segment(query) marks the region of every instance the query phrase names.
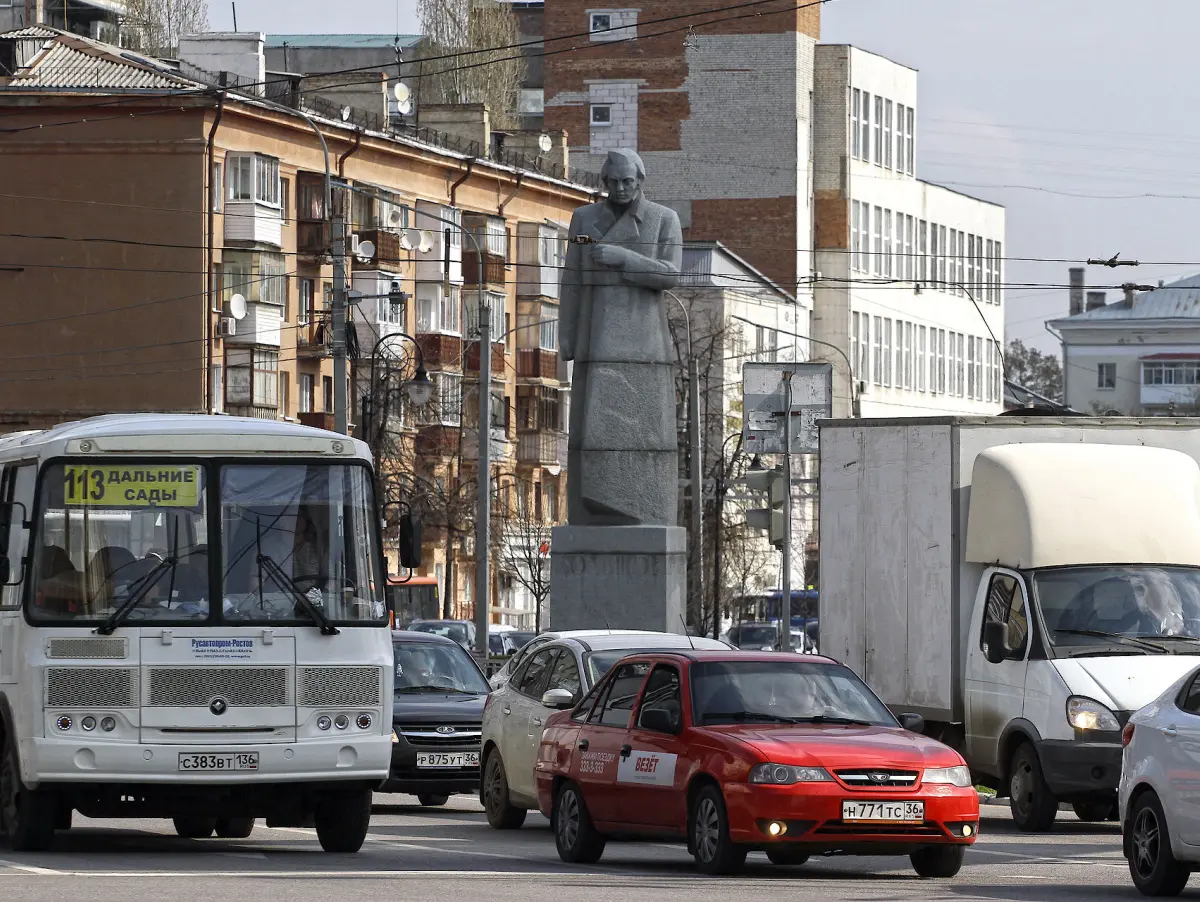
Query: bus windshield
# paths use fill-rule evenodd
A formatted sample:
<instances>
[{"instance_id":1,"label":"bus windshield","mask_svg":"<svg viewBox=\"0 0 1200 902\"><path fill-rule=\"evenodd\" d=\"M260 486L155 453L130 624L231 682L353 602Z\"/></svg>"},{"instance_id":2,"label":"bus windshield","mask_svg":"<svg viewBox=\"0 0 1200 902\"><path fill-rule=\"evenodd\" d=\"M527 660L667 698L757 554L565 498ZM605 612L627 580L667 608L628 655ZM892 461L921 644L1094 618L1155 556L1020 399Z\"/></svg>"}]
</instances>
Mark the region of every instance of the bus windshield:
<instances>
[{"instance_id":1,"label":"bus windshield","mask_svg":"<svg viewBox=\"0 0 1200 902\"><path fill-rule=\"evenodd\" d=\"M374 504L369 470L363 466L319 463L222 464L162 459L113 464L88 461L59 463L44 469L39 495L30 602L30 619L41 623L122 622L312 625L320 614L337 624L375 625L385 622L382 573L375 542Z\"/></svg>"}]
</instances>

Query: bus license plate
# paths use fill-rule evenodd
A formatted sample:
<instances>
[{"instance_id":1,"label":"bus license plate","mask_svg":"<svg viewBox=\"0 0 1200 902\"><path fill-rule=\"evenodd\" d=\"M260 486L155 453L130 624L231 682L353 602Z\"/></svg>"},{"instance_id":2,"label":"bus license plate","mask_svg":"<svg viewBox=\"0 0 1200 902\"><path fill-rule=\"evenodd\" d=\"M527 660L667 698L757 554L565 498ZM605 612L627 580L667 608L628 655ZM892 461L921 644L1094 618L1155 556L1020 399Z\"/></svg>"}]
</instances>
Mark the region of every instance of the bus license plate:
<instances>
[{"instance_id":1,"label":"bus license plate","mask_svg":"<svg viewBox=\"0 0 1200 902\"><path fill-rule=\"evenodd\" d=\"M178 760L178 770L182 772L203 771L207 772L220 771L257 771L259 766L259 752L245 752L243 753L180 753Z\"/></svg>"},{"instance_id":2,"label":"bus license plate","mask_svg":"<svg viewBox=\"0 0 1200 902\"><path fill-rule=\"evenodd\" d=\"M417 768L456 768L479 767L479 753L474 752L466 753L417 753Z\"/></svg>"},{"instance_id":3,"label":"bus license plate","mask_svg":"<svg viewBox=\"0 0 1200 902\"><path fill-rule=\"evenodd\" d=\"M924 821L924 803L908 801L900 802L847 801L842 803L842 821L848 823L919 823Z\"/></svg>"}]
</instances>

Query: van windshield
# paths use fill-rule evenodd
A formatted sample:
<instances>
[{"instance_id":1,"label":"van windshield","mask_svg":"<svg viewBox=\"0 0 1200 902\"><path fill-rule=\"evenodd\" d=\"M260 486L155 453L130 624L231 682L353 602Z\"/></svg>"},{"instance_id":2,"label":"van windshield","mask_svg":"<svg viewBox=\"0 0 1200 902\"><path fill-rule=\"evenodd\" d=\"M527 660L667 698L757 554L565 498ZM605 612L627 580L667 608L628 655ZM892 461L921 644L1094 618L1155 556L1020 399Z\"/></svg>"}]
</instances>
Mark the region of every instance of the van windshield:
<instances>
[{"instance_id":1,"label":"van windshield","mask_svg":"<svg viewBox=\"0 0 1200 902\"><path fill-rule=\"evenodd\" d=\"M1110 566L1055 569L1035 572L1033 576L1034 590L1052 644L1056 646L1099 646L1116 644L1147 651L1162 650L1162 640L1182 641L1190 652L1194 647L1189 640L1200 640L1200 569L1164 566Z\"/></svg>"},{"instance_id":2,"label":"van windshield","mask_svg":"<svg viewBox=\"0 0 1200 902\"><path fill-rule=\"evenodd\" d=\"M32 561L31 619L38 622L163 623L314 624L313 608L340 624L382 624L386 615L380 565L376 551L371 475L365 467L321 464L218 465L197 461L139 459L136 463L65 462L43 470Z\"/></svg>"}]
</instances>

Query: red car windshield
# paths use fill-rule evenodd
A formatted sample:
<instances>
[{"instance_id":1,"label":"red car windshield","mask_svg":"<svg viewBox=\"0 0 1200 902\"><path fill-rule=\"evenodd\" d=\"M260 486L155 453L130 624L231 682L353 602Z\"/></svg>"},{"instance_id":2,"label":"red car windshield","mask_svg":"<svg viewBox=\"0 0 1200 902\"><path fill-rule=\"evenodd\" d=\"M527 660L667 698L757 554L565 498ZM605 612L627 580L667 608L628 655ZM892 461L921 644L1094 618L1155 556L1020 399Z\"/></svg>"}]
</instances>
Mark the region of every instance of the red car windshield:
<instances>
[{"instance_id":1,"label":"red car windshield","mask_svg":"<svg viewBox=\"0 0 1200 902\"><path fill-rule=\"evenodd\" d=\"M697 725L745 723L857 723L898 728L899 724L886 707L858 677L842 665L797 661L781 657L779 661L740 661L698 662L690 668L693 708L693 722Z\"/></svg>"}]
</instances>

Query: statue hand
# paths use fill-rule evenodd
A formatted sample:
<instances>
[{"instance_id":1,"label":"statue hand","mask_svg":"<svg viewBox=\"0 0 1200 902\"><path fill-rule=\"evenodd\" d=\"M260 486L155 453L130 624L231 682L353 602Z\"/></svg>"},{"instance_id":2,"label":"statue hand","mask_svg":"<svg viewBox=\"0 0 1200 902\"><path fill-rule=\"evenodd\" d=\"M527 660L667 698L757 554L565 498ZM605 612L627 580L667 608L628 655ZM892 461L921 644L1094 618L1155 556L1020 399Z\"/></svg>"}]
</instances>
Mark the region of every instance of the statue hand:
<instances>
[{"instance_id":1,"label":"statue hand","mask_svg":"<svg viewBox=\"0 0 1200 902\"><path fill-rule=\"evenodd\" d=\"M628 257L628 251L623 248L612 245L599 244L594 248L593 255L596 262L604 266L617 268L626 264Z\"/></svg>"}]
</instances>

